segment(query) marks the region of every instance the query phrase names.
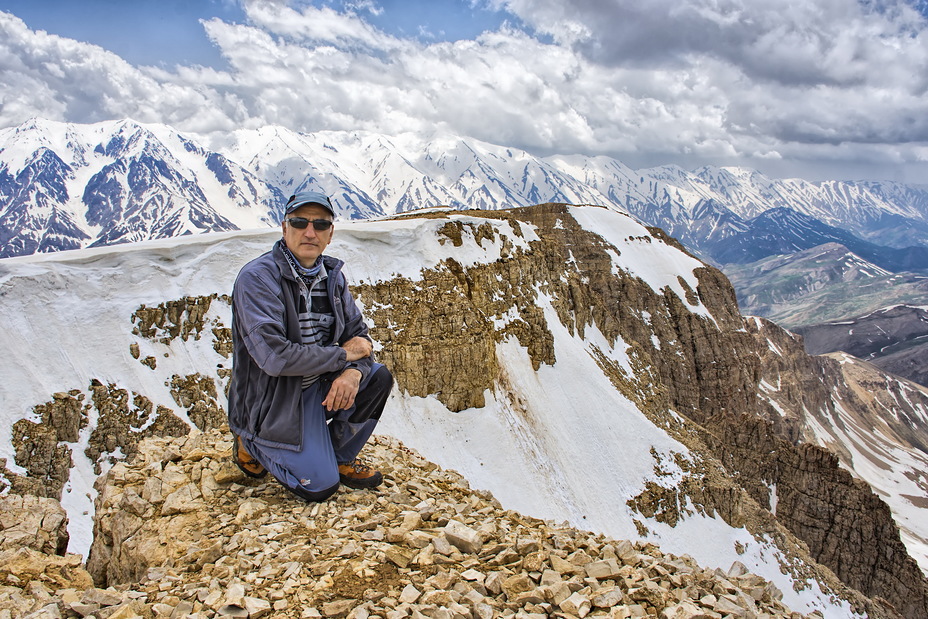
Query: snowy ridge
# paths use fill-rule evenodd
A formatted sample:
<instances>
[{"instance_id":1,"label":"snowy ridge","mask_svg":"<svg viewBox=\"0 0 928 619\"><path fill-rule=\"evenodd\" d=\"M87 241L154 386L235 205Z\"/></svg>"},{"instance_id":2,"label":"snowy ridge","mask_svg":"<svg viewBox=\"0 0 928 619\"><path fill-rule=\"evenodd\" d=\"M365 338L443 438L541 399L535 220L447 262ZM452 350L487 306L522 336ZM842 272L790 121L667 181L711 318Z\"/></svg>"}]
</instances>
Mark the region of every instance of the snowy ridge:
<instances>
[{"instance_id":1,"label":"snowy ridge","mask_svg":"<svg viewBox=\"0 0 928 619\"><path fill-rule=\"evenodd\" d=\"M457 469L476 487L491 490L506 507L622 538L641 539L635 520L642 517L627 505L649 482L673 486L685 473L674 458L692 458L687 448L654 423L614 387L592 355L595 350L631 370L623 341L609 341L593 324L582 338L561 325L551 299L539 294L539 305L552 333L557 362L534 369L528 352L512 337L495 346L500 370L499 383L487 393L485 406L452 413L434 396L415 397L398 390L392 397L379 431L399 438L442 466ZM86 388L92 378L112 383L184 415L165 385L172 375L206 374L222 384L216 368L229 363L204 339L175 339L167 344L134 336L130 316L142 303L151 306L180 297L229 293L238 268L270 247L280 233L272 230L215 234L7 260L0 264L0 298L11 319L0 333L0 343L12 355L1 371L0 397L6 404L0 437L0 456L13 463L9 428L55 392ZM416 280L423 269L447 257L466 265L497 261L503 248L501 241L442 243L439 231L447 219L409 219L341 223L329 252L346 260L352 282L381 281L397 275ZM815 583L797 583L780 571L781 553L775 546L694 509L674 527L649 519L646 537L667 552L691 555L704 565L726 568L736 560L778 585L791 609L806 613L819 610L827 617L849 617L851 609L823 594ZM581 208L570 211L588 230L599 230L608 241L621 242L621 256L613 255L613 270L627 270L653 286L673 288L677 276L692 282L699 263L679 250L652 238L651 244L625 240L647 233L634 219L600 208ZM81 450L74 450L75 465L63 501L71 515L73 549L81 552L89 546L86 512L93 494L89 463ZM516 243L529 243L535 232L523 225L521 241L506 221L485 220ZM216 300L207 319L228 326L231 313L227 304ZM156 369L143 365L129 353L132 341L158 361ZM617 475L592 478L588 472L602 470L604 463ZM703 306L687 304L692 311L710 317ZM63 328L63 318L86 329ZM458 221L477 222L468 214L457 214ZM26 337L29 348L16 344Z\"/></svg>"}]
</instances>

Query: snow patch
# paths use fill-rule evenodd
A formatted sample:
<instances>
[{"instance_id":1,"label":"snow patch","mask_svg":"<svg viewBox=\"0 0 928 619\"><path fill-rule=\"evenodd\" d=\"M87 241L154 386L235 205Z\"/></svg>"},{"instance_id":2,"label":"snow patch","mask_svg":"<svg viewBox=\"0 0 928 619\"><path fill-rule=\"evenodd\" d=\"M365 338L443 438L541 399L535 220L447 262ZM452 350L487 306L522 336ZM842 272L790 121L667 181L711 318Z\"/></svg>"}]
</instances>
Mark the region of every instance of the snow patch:
<instances>
[{"instance_id":1,"label":"snow patch","mask_svg":"<svg viewBox=\"0 0 928 619\"><path fill-rule=\"evenodd\" d=\"M570 207L570 213L582 228L600 236L617 249L619 254L610 252L615 269L626 272L641 279L657 294L663 294L665 288L669 288L687 307L690 311L714 321L711 315L701 301L690 303L687 299L687 291L681 284L680 279L684 280L692 293L698 289L699 283L694 270L706 267L703 263L680 250L655 239L643 225L627 216L605 208L587 207Z\"/></svg>"}]
</instances>

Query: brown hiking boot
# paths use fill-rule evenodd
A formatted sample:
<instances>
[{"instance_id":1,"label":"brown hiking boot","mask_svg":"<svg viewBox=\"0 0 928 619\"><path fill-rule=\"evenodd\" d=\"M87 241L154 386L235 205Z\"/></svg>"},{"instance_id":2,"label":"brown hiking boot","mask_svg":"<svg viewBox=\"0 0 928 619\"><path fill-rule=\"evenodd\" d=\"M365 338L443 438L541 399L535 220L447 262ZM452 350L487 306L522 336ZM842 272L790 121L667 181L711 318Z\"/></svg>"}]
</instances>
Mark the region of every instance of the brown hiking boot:
<instances>
[{"instance_id":1,"label":"brown hiking boot","mask_svg":"<svg viewBox=\"0 0 928 619\"><path fill-rule=\"evenodd\" d=\"M247 476L258 479L264 477L267 473L266 469L261 463L254 459L242 445L238 436L233 434L233 439L232 458L237 467Z\"/></svg>"},{"instance_id":2,"label":"brown hiking boot","mask_svg":"<svg viewBox=\"0 0 928 619\"><path fill-rule=\"evenodd\" d=\"M374 488L380 485L383 480L381 473L362 463L360 459L356 458L348 463L338 465L341 483L351 488L358 489Z\"/></svg>"}]
</instances>

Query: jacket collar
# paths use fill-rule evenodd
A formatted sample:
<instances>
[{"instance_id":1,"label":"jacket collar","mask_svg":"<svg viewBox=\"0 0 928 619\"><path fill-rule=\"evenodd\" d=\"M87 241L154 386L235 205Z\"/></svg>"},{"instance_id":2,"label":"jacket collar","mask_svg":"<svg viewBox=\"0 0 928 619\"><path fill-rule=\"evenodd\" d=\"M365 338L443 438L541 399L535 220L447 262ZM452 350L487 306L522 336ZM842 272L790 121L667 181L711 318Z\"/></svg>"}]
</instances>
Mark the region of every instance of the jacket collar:
<instances>
[{"instance_id":1,"label":"jacket collar","mask_svg":"<svg viewBox=\"0 0 928 619\"><path fill-rule=\"evenodd\" d=\"M296 281L291 267L284 253L284 244L283 239L279 239L272 249L272 256L280 272L282 277L291 281ZM323 264L330 277L341 269L344 264L343 261L332 256L322 255Z\"/></svg>"}]
</instances>

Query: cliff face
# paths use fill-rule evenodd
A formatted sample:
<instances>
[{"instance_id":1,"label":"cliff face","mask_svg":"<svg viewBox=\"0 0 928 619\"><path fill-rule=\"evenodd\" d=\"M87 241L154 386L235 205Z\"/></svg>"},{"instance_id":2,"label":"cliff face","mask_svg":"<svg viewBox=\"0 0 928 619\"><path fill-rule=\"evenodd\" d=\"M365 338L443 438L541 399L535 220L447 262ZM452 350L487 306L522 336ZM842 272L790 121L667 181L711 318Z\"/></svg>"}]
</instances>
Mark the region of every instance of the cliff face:
<instances>
[{"instance_id":1,"label":"cliff face","mask_svg":"<svg viewBox=\"0 0 928 619\"><path fill-rule=\"evenodd\" d=\"M841 363L805 355L800 341L769 322L739 316L732 288L720 272L708 266L697 271L700 285L683 299L667 290L661 295L635 276L616 276L604 239L579 227L564 207L553 205L503 214L531 224L539 238L528 251L508 252L499 263L465 269L450 261L413 284L393 281L358 288L359 297L371 308L375 337L383 346L380 356L396 372L399 386L417 395L435 394L451 411L482 405L484 390L493 389L498 370L492 346L512 333L529 352L535 367L555 362L548 323L538 316L537 294L549 297L563 326L579 334L593 325L610 341L623 340L636 373L617 371L604 360L603 369L613 375L616 386L655 418L670 409L696 423L705 445L760 505L771 510L771 487L776 487L776 519L808 545L812 557L831 568L843 581L871 596L885 597L907 617L928 616L928 585L914 560L908 556L889 508L868 486L839 468L837 456L817 447L808 429L816 417L827 428L837 408L892 429L892 436L917 447L928 435L928 427L920 418L928 408L928 398L915 390L890 420L874 401L863 401L849 385ZM452 243L460 244L462 235L478 241L493 236L492 228L467 227L450 222L442 229ZM513 305L521 317L500 329L493 327ZM687 303L702 302L712 319L695 314ZM699 447L683 433L675 436L690 448ZM674 242L652 228L655 237ZM730 504L719 511L732 514ZM782 413L772 412L774 400Z\"/></svg>"},{"instance_id":2,"label":"cliff face","mask_svg":"<svg viewBox=\"0 0 928 619\"><path fill-rule=\"evenodd\" d=\"M672 541L687 524L706 517L749 532L749 540L733 542L739 555L747 544L773 543L780 555L774 564L798 582L812 577L824 589L877 616L928 617L928 587L915 562L909 558L888 505L850 471L861 467L848 426L879 429L879 449L899 448L915 459L928 433L922 421L928 398L889 381L870 398L875 376L853 378L850 363L806 356L795 337L767 322L740 317L732 288L721 273L675 250L673 239L613 214L602 220L599 209L545 205L505 212L430 215L379 224L383 230L346 229L333 251L355 268L353 289L370 321L379 359L392 367L398 386L384 430L419 439L418 449L433 451L496 489L501 500L525 499L529 487L556 513L598 527L628 521L630 535ZM14 426L15 465L3 472L15 492L61 497L72 462L85 461L100 470L136 454L141 436L168 437L221 428L230 354L228 291L235 273L229 253L211 247L185 253L182 247L164 263L179 262L181 253L198 266L191 283L166 286L175 296L96 310L124 336L101 368L74 358L75 376L101 376L101 380L70 383ZM154 486L116 463L119 502L101 486L92 570L98 579L132 582L145 576L147 554L191 550L168 540L124 542L142 527L150 509L165 513ZM196 456L185 472L183 513L193 523L208 500L218 468L199 464ZM169 563L217 564L217 560L178 554ZM893 604L870 606L844 584ZM204 530L196 552L212 553L216 542ZM59 277L72 282L82 266L59 265ZM385 275L409 260L421 266L400 275ZM271 245L267 234L238 265ZM916 477L910 497L925 496L924 479ZM129 255L131 277L146 279ZM597 224L620 222L606 231ZM167 472L173 457L159 464Z\"/></svg>"},{"instance_id":3,"label":"cliff face","mask_svg":"<svg viewBox=\"0 0 928 619\"><path fill-rule=\"evenodd\" d=\"M761 358L760 405L757 414L743 421L744 426L759 426L739 438L737 430L720 434L719 449L727 452L734 468L756 483L746 485L758 501L776 511L777 518L809 544L811 551L854 587L890 598L892 590L898 592L894 603L909 617L924 611L927 596L924 578L914 561L904 555L898 532L915 547L924 546L925 532L922 528L927 459L924 440L928 429L928 395L924 389L843 354L813 358L804 354L801 340L762 320L746 320L748 328L756 337ZM885 476L894 471L902 472L890 484Z\"/></svg>"}]
</instances>

